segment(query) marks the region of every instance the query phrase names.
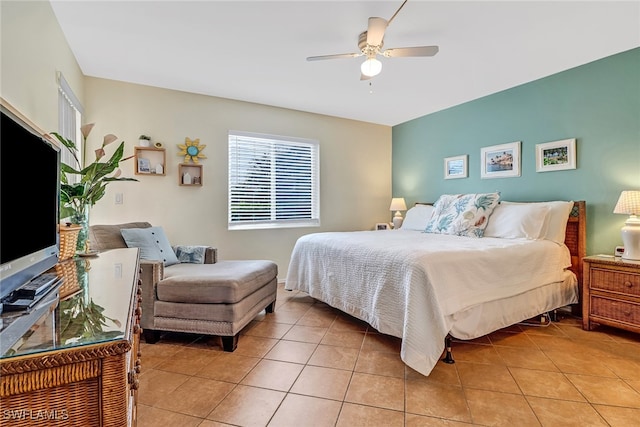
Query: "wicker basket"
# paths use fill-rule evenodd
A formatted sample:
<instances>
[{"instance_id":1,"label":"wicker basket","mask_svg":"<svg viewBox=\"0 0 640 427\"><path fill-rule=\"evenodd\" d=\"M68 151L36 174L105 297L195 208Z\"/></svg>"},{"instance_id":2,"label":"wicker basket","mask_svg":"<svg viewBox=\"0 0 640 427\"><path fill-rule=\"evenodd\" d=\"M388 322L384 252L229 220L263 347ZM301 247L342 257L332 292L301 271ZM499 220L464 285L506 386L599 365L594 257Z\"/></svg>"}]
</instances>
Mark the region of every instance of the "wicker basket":
<instances>
[{"instance_id":1,"label":"wicker basket","mask_svg":"<svg viewBox=\"0 0 640 427\"><path fill-rule=\"evenodd\" d=\"M59 290L59 294L61 301L81 290L79 282L76 261L72 260L68 260L66 261L57 263L55 266L55 271L58 277L64 279L64 280Z\"/></svg>"},{"instance_id":2,"label":"wicker basket","mask_svg":"<svg viewBox=\"0 0 640 427\"><path fill-rule=\"evenodd\" d=\"M60 246L59 261L63 261L71 258L75 256L76 252L76 247L79 234L82 227L78 225L70 224L66 224L64 225L60 225L59 229L60 233Z\"/></svg>"}]
</instances>

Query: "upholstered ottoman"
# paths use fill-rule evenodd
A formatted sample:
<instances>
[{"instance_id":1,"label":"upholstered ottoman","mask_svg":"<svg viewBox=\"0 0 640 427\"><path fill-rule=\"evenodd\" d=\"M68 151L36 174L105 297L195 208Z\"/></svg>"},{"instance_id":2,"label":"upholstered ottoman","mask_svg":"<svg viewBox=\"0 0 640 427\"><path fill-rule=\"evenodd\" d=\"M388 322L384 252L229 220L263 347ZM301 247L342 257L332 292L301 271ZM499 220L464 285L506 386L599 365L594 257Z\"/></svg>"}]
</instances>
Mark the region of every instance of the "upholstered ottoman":
<instances>
[{"instance_id":1,"label":"upholstered ottoman","mask_svg":"<svg viewBox=\"0 0 640 427\"><path fill-rule=\"evenodd\" d=\"M220 261L214 264L177 264L165 269L164 279L156 284L156 300L154 310L154 327L160 330L174 330L181 329L185 332L200 331L199 325L206 325L209 334L222 336L223 347L224 351L232 351L237 347L238 332L266 307L266 312L273 312L277 289L277 266L274 262L263 260L235 260L233 261Z\"/></svg>"},{"instance_id":2,"label":"upholstered ottoman","mask_svg":"<svg viewBox=\"0 0 640 427\"><path fill-rule=\"evenodd\" d=\"M224 351L235 351L239 332L264 309L268 313L274 312L277 290L277 264L267 260L248 260L218 261L216 248L208 246L170 246L161 229L146 222L131 222L122 224L106 225L91 225L90 230L91 249L102 251L129 246L122 236L124 230L135 231L139 242L144 246L145 229L153 239L149 239L153 248L158 245L159 253L155 254L146 247L147 258L141 248L140 266L141 298L142 307L140 321L145 341L149 343L157 342L162 331L181 332L221 336ZM192 255L204 252L201 257L189 256L184 259L176 253L184 251ZM174 252L174 262L168 262L170 252Z\"/></svg>"}]
</instances>

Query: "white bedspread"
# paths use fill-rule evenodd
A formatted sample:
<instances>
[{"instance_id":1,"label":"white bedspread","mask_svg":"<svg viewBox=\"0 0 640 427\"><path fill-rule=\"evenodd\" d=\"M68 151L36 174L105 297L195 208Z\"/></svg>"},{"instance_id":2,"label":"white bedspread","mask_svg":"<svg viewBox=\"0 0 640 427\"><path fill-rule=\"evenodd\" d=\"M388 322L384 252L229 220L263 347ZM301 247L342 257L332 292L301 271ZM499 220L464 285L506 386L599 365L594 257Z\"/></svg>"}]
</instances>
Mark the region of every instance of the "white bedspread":
<instances>
[{"instance_id":1,"label":"white bedspread","mask_svg":"<svg viewBox=\"0 0 640 427\"><path fill-rule=\"evenodd\" d=\"M310 234L299 238L293 250L284 289L304 291L315 298L367 322L380 332L402 338L401 358L406 364L424 375L429 375L444 350L444 339L455 321L455 313L483 303L523 293L540 286L563 281L566 267L571 265L568 247L545 240L516 240L492 238L472 238L399 230L390 231L329 232Z\"/></svg>"}]
</instances>

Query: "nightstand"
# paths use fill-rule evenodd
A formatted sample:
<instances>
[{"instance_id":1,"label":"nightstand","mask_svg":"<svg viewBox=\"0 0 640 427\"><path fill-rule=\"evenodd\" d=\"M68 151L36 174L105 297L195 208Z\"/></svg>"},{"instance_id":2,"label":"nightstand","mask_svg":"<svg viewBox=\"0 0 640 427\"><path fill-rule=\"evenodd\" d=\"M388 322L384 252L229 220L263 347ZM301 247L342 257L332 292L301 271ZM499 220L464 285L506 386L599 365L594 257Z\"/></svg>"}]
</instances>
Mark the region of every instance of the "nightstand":
<instances>
[{"instance_id":1,"label":"nightstand","mask_svg":"<svg viewBox=\"0 0 640 427\"><path fill-rule=\"evenodd\" d=\"M583 259L583 299L582 303L583 329L591 330L598 324L606 325L640 333L640 261L629 261L618 258L599 256L588 256Z\"/></svg>"}]
</instances>

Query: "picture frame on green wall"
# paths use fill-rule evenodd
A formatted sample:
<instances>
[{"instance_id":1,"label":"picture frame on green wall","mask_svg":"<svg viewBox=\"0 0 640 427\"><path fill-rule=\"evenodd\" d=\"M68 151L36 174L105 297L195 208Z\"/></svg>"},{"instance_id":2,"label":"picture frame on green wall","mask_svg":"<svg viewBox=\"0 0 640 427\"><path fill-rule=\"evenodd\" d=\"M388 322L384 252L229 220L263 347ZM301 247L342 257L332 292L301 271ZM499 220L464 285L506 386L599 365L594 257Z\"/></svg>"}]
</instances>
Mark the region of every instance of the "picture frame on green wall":
<instances>
[{"instance_id":1,"label":"picture frame on green wall","mask_svg":"<svg viewBox=\"0 0 640 427\"><path fill-rule=\"evenodd\" d=\"M509 143L491 146L481 148L481 179L494 178L518 177L521 173L521 157L520 152L521 142L518 141Z\"/></svg>"},{"instance_id":2,"label":"picture frame on green wall","mask_svg":"<svg viewBox=\"0 0 640 427\"><path fill-rule=\"evenodd\" d=\"M444 179L449 179L468 178L468 155L460 155L458 156L448 157L444 159Z\"/></svg>"},{"instance_id":3,"label":"picture frame on green wall","mask_svg":"<svg viewBox=\"0 0 640 427\"><path fill-rule=\"evenodd\" d=\"M576 169L576 138L568 139L536 144L536 172L542 172Z\"/></svg>"}]
</instances>

